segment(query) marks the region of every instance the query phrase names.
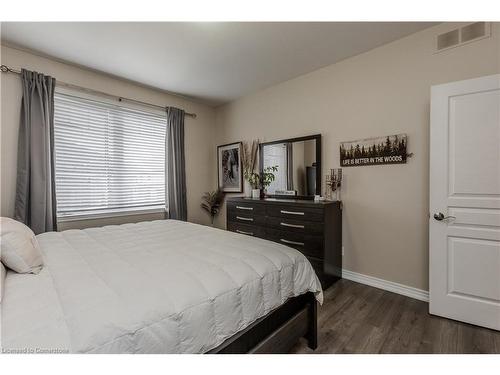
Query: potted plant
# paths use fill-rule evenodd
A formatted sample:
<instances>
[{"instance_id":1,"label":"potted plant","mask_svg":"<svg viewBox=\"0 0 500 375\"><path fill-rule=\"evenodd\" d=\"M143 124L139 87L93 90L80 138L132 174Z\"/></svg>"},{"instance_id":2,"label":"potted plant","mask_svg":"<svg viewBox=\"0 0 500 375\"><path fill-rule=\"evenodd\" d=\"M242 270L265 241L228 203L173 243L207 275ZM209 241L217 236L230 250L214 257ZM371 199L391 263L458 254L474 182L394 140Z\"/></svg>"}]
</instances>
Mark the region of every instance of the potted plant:
<instances>
[{"instance_id":1,"label":"potted plant","mask_svg":"<svg viewBox=\"0 0 500 375\"><path fill-rule=\"evenodd\" d=\"M261 198L265 195L265 191L270 184L275 180L274 172L278 171L278 166L271 166L264 168L263 173L259 174L259 173L252 172L249 177L248 180L252 187L252 198Z\"/></svg>"},{"instance_id":2,"label":"potted plant","mask_svg":"<svg viewBox=\"0 0 500 375\"><path fill-rule=\"evenodd\" d=\"M251 193L251 197L255 199L260 198L260 192L261 194L260 185L260 175L257 173L253 172L249 174L247 179L252 189Z\"/></svg>"},{"instance_id":3,"label":"potted plant","mask_svg":"<svg viewBox=\"0 0 500 375\"><path fill-rule=\"evenodd\" d=\"M262 197L265 195L267 187L275 180L275 177L274 172L278 172L278 166L270 166L265 168L264 168L263 172L260 176L260 182L262 191L261 196Z\"/></svg>"},{"instance_id":4,"label":"potted plant","mask_svg":"<svg viewBox=\"0 0 500 375\"><path fill-rule=\"evenodd\" d=\"M211 223L213 227L215 217L220 211L223 201L224 196L224 192L220 188L216 190L209 192L205 192L203 196L202 195L202 200L201 207L209 214L211 218Z\"/></svg>"},{"instance_id":5,"label":"potted plant","mask_svg":"<svg viewBox=\"0 0 500 375\"><path fill-rule=\"evenodd\" d=\"M243 142L243 150L241 156L242 161L243 175L246 183L245 186L245 196L248 197L252 196L252 192L251 189L258 189L258 183L255 182L254 171L256 165L256 161L259 143L259 140L253 140L250 147L249 142Z\"/></svg>"}]
</instances>

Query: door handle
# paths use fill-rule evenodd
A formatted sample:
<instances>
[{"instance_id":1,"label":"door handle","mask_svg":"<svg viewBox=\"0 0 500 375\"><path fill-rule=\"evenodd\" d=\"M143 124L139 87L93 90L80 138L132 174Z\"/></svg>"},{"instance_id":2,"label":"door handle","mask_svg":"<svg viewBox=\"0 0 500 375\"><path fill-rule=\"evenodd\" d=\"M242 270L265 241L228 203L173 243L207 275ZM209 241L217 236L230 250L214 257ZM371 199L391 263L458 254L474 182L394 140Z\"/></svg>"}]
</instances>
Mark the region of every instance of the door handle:
<instances>
[{"instance_id":1,"label":"door handle","mask_svg":"<svg viewBox=\"0 0 500 375\"><path fill-rule=\"evenodd\" d=\"M441 221L449 219L456 219L456 217L454 216L446 216L442 213L440 212L433 215L434 219L438 221Z\"/></svg>"}]
</instances>

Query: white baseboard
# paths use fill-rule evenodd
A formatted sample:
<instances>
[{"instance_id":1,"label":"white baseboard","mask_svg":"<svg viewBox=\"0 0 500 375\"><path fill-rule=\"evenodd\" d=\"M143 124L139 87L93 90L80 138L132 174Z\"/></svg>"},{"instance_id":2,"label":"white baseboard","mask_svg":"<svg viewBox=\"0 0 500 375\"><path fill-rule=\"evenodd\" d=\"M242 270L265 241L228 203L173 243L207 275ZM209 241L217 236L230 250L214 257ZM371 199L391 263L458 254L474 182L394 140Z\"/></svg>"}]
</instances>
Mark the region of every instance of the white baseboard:
<instances>
[{"instance_id":1,"label":"white baseboard","mask_svg":"<svg viewBox=\"0 0 500 375\"><path fill-rule=\"evenodd\" d=\"M371 286L377 288L403 295L408 297L427 302L429 301L429 292L424 290L389 281L382 279L366 275L343 269L342 272L342 277L346 279Z\"/></svg>"}]
</instances>

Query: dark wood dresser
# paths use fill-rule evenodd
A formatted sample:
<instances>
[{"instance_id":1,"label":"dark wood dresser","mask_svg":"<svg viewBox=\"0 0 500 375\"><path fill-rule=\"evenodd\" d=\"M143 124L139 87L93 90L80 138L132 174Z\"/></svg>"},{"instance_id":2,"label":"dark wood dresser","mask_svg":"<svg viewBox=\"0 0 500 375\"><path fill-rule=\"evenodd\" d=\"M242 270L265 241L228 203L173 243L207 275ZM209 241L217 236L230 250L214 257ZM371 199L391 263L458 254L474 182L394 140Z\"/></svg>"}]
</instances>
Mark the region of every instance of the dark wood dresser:
<instances>
[{"instance_id":1,"label":"dark wood dresser","mask_svg":"<svg viewBox=\"0 0 500 375\"><path fill-rule=\"evenodd\" d=\"M273 199L229 198L227 202L227 229L234 232L266 239L290 246L302 252L309 260L316 272L324 289L328 288L331 284L341 278L342 272L342 235L341 202L316 202L309 200Z\"/></svg>"}]
</instances>

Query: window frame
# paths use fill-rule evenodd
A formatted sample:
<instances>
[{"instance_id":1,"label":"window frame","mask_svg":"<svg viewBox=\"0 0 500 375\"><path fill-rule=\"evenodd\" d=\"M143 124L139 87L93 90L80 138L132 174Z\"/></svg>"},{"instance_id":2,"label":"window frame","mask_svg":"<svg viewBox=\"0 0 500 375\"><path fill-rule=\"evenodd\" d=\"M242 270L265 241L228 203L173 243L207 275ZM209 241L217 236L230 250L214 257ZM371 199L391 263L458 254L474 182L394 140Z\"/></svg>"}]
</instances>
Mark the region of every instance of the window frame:
<instances>
[{"instance_id":1,"label":"window frame","mask_svg":"<svg viewBox=\"0 0 500 375\"><path fill-rule=\"evenodd\" d=\"M68 215L59 215L56 208L56 218L57 222L67 222L119 217L164 213L168 215L169 210L165 197L165 204L161 207L142 207L114 208L108 209L104 212L98 212L98 210L84 212ZM82 91L65 87L56 86L55 93L93 101L113 106L130 110L136 110L166 117L165 118L165 128L166 126L167 116L166 112L154 107L132 103L117 101L115 96L102 93L102 95L92 94ZM55 159L54 161L54 169L57 168ZM55 137L54 139L54 149L55 147ZM165 165L165 175L167 173ZM54 178L55 184L57 183Z\"/></svg>"}]
</instances>

